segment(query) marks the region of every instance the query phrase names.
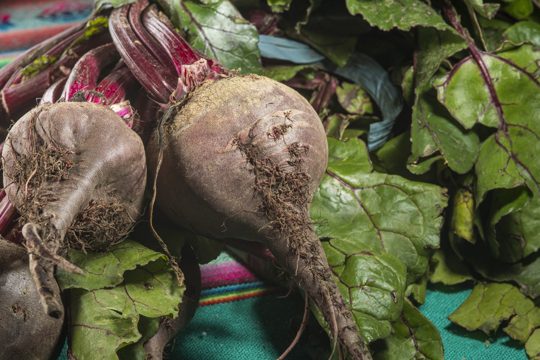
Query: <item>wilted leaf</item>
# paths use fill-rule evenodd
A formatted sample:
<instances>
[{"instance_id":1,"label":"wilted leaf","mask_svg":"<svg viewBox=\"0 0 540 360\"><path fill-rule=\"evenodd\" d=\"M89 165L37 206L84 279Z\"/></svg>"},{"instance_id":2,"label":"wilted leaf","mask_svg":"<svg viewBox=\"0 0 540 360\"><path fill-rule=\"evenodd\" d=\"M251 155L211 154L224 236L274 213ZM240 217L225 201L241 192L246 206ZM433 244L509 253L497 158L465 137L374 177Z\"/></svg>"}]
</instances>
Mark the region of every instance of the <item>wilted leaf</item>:
<instances>
[{"instance_id":1,"label":"wilted leaf","mask_svg":"<svg viewBox=\"0 0 540 360\"><path fill-rule=\"evenodd\" d=\"M442 339L436 327L425 317L420 312L417 308L407 301L405 301L402 313L397 321L393 323L393 334L384 340L385 349L375 354L374 358L377 360L394 360L413 359L440 360L444 359Z\"/></svg>"},{"instance_id":2,"label":"wilted leaf","mask_svg":"<svg viewBox=\"0 0 540 360\"><path fill-rule=\"evenodd\" d=\"M480 330L488 334L497 330L503 321L510 320L504 331L513 338L521 342L525 343L536 327L540 326L540 308L536 307L533 301L525 296L515 287L509 284L493 284L477 284L465 302L453 313L449 317L451 321L469 330Z\"/></svg>"},{"instance_id":3,"label":"wilted leaf","mask_svg":"<svg viewBox=\"0 0 540 360\"><path fill-rule=\"evenodd\" d=\"M246 73L253 72L260 68L260 56L258 48L258 34L256 28L241 16L237 9L227 0L218 0L205 2L162 0L159 1L177 28L183 29L187 33L190 44L207 56L218 60L221 64L230 69L237 69Z\"/></svg>"}]
</instances>

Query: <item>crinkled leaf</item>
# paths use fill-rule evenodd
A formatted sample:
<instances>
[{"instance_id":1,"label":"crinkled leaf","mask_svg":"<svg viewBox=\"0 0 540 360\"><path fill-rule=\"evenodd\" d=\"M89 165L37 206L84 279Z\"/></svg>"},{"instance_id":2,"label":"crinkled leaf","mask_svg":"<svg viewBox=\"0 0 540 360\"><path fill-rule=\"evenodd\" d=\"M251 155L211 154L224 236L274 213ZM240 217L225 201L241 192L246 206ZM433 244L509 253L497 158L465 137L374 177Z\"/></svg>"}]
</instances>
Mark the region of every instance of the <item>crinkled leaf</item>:
<instances>
[{"instance_id":1,"label":"crinkled leaf","mask_svg":"<svg viewBox=\"0 0 540 360\"><path fill-rule=\"evenodd\" d=\"M346 82L344 82L339 86L337 87L336 92L337 97L340 104L346 111L352 114L357 114L361 115L373 112L373 105L370 98L363 88L357 85Z\"/></svg>"},{"instance_id":2,"label":"crinkled leaf","mask_svg":"<svg viewBox=\"0 0 540 360\"><path fill-rule=\"evenodd\" d=\"M445 285L453 285L460 284L473 278L464 264L454 255L452 251L447 251L437 250L432 257L431 260L433 264L433 269L429 279L433 283L441 283Z\"/></svg>"},{"instance_id":3,"label":"crinkled leaf","mask_svg":"<svg viewBox=\"0 0 540 360\"><path fill-rule=\"evenodd\" d=\"M70 290L70 335L71 343L70 349L77 360L95 359L96 354L100 354L100 358L107 359L118 359L116 352L127 345L134 344L140 340L142 336L138 329L140 316L155 318L163 316L176 316L179 310L179 306L184 289L178 285L175 275L169 266L167 261L163 259L125 273L125 282L113 288L92 290L74 289Z\"/></svg>"},{"instance_id":4,"label":"crinkled leaf","mask_svg":"<svg viewBox=\"0 0 540 360\"><path fill-rule=\"evenodd\" d=\"M443 61L449 57L462 50L466 47L466 43L461 37L451 30L440 30L432 28L418 28L418 49L416 55L416 61L414 69L415 81L417 87L422 88L427 85L440 66Z\"/></svg>"},{"instance_id":5,"label":"crinkled leaf","mask_svg":"<svg viewBox=\"0 0 540 360\"><path fill-rule=\"evenodd\" d=\"M221 64L230 69L237 69L246 73L253 72L260 68L260 56L258 46L258 34L256 28L241 16L237 9L227 0L206 1L202 3L193 1L160 0L159 2L177 27L182 29L187 33L189 42L197 49L207 56L218 60Z\"/></svg>"},{"instance_id":6,"label":"crinkled leaf","mask_svg":"<svg viewBox=\"0 0 540 360\"><path fill-rule=\"evenodd\" d=\"M516 44L521 44L527 42L532 44L538 47L540 46L540 23L533 21L522 21L512 25L508 29L504 31L504 37Z\"/></svg>"},{"instance_id":7,"label":"crinkled leaf","mask_svg":"<svg viewBox=\"0 0 540 360\"><path fill-rule=\"evenodd\" d=\"M292 0L267 0L268 5L270 6L273 12L282 12L288 10L292 2Z\"/></svg>"},{"instance_id":8,"label":"crinkled leaf","mask_svg":"<svg viewBox=\"0 0 540 360\"><path fill-rule=\"evenodd\" d=\"M465 2L473 8L477 13L486 18L491 19L495 16L498 11L500 7L500 4L494 3L486 3L485 4L483 0L465 0Z\"/></svg>"},{"instance_id":9,"label":"crinkled leaf","mask_svg":"<svg viewBox=\"0 0 540 360\"><path fill-rule=\"evenodd\" d=\"M533 301L525 296L515 286L508 284L480 284L476 285L471 294L459 308L448 318L453 322L469 330L480 330L488 334L497 330L503 322L509 320L508 325L503 329L507 334L518 341L525 343L532 333L534 329L540 326L540 308L536 307Z\"/></svg>"},{"instance_id":10,"label":"crinkled leaf","mask_svg":"<svg viewBox=\"0 0 540 360\"><path fill-rule=\"evenodd\" d=\"M377 105L381 112L383 117L382 121L370 125L368 137L368 149L374 150L382 146L389 138L396 118L400 114L403 107L402 98L398 89L391 81L389 75L383 67L370 57L364 54L355 53L345 67L337 68L327 65L328 69L336 74L345 78L361 86L370 96Z\"/></svg>"},{"instance_id":11,"label":"crinkled leaf","mask_svg":"<svg viewBox=\"0 0 540 360\"><path fill-rule=\"evenodd\" d=\"M540 359L540 329L536 329L533 333L528 340L525 345L526 352L530 359L536 360Z\"/></svg>"},{"instance_id":12,"label":"crinkled leaf","mask_svg":"<svg viewBox=\"0 0 540 360\"><path fill-rule=\"evenodd\" d=\"M330 158L327 174L323 179L312 205L311 211L319 236L330 238L329 243L345 253L354 253L364 251L388 253L398 258L407 266L410 279L414 279L426 272L428 249L438 247L441 222L441 213L446 205L446 197L443 190L438 186L410 181L400 177L371 171L371 165L364 145L361 141L352 139L344 143L329 137ZM331 155L338 152L339 156Z\"/></svg>"},{"instance_id":13,"label":"crinkled leaf","mask_svg":"<svg viewBox=\"0 0 540 360\"><path fill-rule=\"evenodd\" d=\"M378 1L368 0L346 0L347 8L352 15L361 15L372 25L384 30L388 30L396 28L407 31L416 26L433 27L442 30L449 29L449 27L438 13L430 6L419 0L382 0Z\"/></svg>"},{"instance_id":14,"label":"crinkled leaf","mask_svg":"<svg viewBox=\"0 0 540 360\"><path fill-rule=\"evenodd\" d=\"M432 158L426 159L437 153L441 154L445 161L451 169L461 174L468 172L474 164L477 158L480 145L478 135L474 132L465 130L458 124L454 122L446 111L437 101L434 91L428 89L420 90L413 110L411 130L412 150L408 167L411 172L418 174L428 171L430 166L436 159ZM424 167L419 165L428 162Z\"/></svg>"},{"instance_id":15,"label":"crinkled leaf","mask_svg":"<svg viewBox=\"0 0 540 360\"><path fill-rule=\"evenodd\" d=\"M315 51L309 46L303 43L293 40L275 36L263 35L259 35L259 48L262 57L272 59L288 61L298 64L312 64L317 63L325 59L325 57L319 53Z\"/></svg>"},{"instance_id":16,"label":"crinkled leaf","mask_svg":"<svg viewBox=\"0 0 540 360\"><path fill-rule=\"evenodd\" d=\"M413 359L440 360L444 359L442 339L436 327L425 317L421 313L417 308L407 301L405 301L402 314L399 319L393 323L393 334L384 340L385 349L375 354L374 358L377 360L392 360Z\"/></svg>"},{"instance_id":17,"label":"crinkled leaf","mask_svg":"<svg viewBox=\"0 0 540 360\"><path fill-rule=\"evenodd\" d=\"M122 283L126 271L135 269L138 266L143 266L157 260L161 260L166 259L164 255L149 249L139 243L132 241L125 241L113 247L108 252L84 254L82 251L70 250L67 258L73 263L80 267L85 273L81 275L64 271L60 269L57 273L56 277L62 289L78 288L90 290L112 287Z\"/></svg>"}]
</instances>

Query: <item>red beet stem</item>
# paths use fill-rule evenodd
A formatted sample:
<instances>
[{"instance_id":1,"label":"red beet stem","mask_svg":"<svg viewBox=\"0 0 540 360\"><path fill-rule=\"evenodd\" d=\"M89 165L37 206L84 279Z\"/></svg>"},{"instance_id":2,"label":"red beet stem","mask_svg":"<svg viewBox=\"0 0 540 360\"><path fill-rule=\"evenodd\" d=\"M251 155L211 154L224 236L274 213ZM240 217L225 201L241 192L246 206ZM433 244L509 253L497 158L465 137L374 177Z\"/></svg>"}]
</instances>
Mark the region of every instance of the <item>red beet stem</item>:
<instances>
[{"instance_id":1,"label":"red beet stem","mask_svg":"<svg viewBox=\"0 0 540 360\"><path fill-rule=\"evenodd\" d=\"M176 80L167 77L162 71L163 67L158 60L154 57L137 36L128 20L128 6L124 6L113 10L109 19L109 26L111 35L114 43L123 60L131 71L134 76L155 100L162 103L168 103L169 97L174 91Z\"/></svg>"},{"instance_id":2,"label":"red beet stem","mask_svg":"<svg viewBox=\"0 0 540 360\"><path fill-rule=\"evenodd\" d=\"M7 231L12 225L16 215L16 211L14 207L11 203L8 198L5 194L4 190L1 190L4 196L0 202L0 234L5 237Z\"/></svg>"},{"instance_id":3,"label":"red beet stem","mask_svg":"<svg viewBox=\"0 0 540 360\"><path fill-rule=\"evenodd\" d=\"M131 93L136 89L138 84L127 66L122 66L103 78L93 92L89 93L86 98L88 102L92 102L107 105L112 105L123 101L127 98L129 93Z\"/></svg>"},{"instance_id":4,"label":"red beet stem","mask_svg":"<svg viewBox=\"0 0 540 360\"><path fill-rule=\"evenodd\" d=\"M67 101L71 100L76 93L83 92L95 89L100 75L105 68L117 61L119 57L114 45L111 42L89 51L79 59L73 68L64 87L63 97Z\"/></svg>"},{"instance_id":5,"label":"red beet stem","mask_svg":"<svg viewBox=\"0 0 540 360\"><path fill-rule=\"evenodd\" d=\"M62 95L65 84L67 80L67 77L63 77L51 85L45 92L41 98L40 103L40 104L49 103L54 103L60 99Z\"/></svg>"}]
</instances>

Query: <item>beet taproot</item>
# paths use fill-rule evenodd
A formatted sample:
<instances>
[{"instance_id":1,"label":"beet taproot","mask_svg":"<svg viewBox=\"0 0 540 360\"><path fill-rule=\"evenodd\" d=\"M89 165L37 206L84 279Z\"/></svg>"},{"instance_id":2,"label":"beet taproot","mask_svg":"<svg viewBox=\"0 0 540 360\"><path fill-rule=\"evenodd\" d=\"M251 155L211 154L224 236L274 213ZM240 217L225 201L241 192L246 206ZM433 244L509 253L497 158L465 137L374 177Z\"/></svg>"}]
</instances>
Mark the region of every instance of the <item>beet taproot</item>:
<instances>
[{"instance_id":1,"label":"beet taproot","mask_svg":"<svg viewBox=\"0 0 540 360\"><path fill-rule=\"evenodd\" d=\"M24 359L33 360L49 360L56 349L61 336L63 325L63 316L51 317L43 311L38 292L28 267L28 259L25 248L0 238L0 323L0 335L1 343L0 360ZM62 306L57 285L54 281L48 285L53 291L55 295L55 301Z\"/></svg>"},{"instance_id":2,"label":"beet taproot","mask_svg":"<svg viewBox=\"0 0 540 360\"><path fill-rule=\"evenodd\" d=\"M25 115L13 126L8 135L2 153L4 186L7 195L20 215L19 221L29 256L29 265L47 313L52 316L59 316L62 310L54 300L58 291L47 286L53 280L54 266L58 265L70 271L81 271L63 258L67 249L73 248L91 251L104 251L124 238L132 228L141 213L146 179L146 163L144 147L140 138L126 126L123 120L106 106L88 103L65 103L39 105Z\"/></svg>"},{"instance_id":3,"label":"beet taproot","mask_svg":"<svg viewBox=\"0 0 540 360\"><path fill-rule=\"evenodd\" d=\"M325 132L317 114L306 100L291 88L264 77L249 75L207 81L189 94L172 121L165 123L153 136L149 143L147 153L150 170L159 169L157 181L157 205L168 217L180 225L210 237L220 239L231 238L264 243L276 258L321 310L334 337L338 339L352 359L369 359L370 354L358 331L356 324L335 283L320 242L313 229L309 214L309 205L327 166L328 151Z\"/></svg>"}]
</instances>

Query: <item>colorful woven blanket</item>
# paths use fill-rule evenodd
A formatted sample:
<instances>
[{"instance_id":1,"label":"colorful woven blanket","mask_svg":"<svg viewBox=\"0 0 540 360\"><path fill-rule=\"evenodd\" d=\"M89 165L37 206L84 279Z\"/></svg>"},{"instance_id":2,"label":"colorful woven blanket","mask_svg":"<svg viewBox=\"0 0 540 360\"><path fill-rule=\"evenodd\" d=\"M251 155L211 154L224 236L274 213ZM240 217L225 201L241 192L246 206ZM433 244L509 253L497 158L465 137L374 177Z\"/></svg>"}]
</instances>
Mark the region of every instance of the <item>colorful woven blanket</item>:
<instances>
[{"instance_id":1,"label":"colorful woven blanket","mask_svg":"<svg viewBox=\"0 0 540 360\"><path fill-rule=\"evenodd\" d=\"M303 303L297 294L286 295L288 289L281 289L261 281L245 267L225 253L202 269L203 290L199 308L194 318L185 331L176 338L170 354L170 359L203 359L207 360L244 359L275 359L288 345L295 335L302 317ZM92 10L92 0L59 1L49 0L3 0L0 4L0 67L11 60L24 49L84 19ZM451 324L447 318L471 292L469 287L431 287L428 292L426 302L420 309L438 328L443 338L446 359L463 360L526 359L525 352L508 338L499 334L491 339L480 333L468 334ZM298 346L288 358L293 359L319 358L317 349L327 345L327 340L314 321L313 321ZM64 351L60 359L67 359Z\"/></svg>"}]
</instances>

